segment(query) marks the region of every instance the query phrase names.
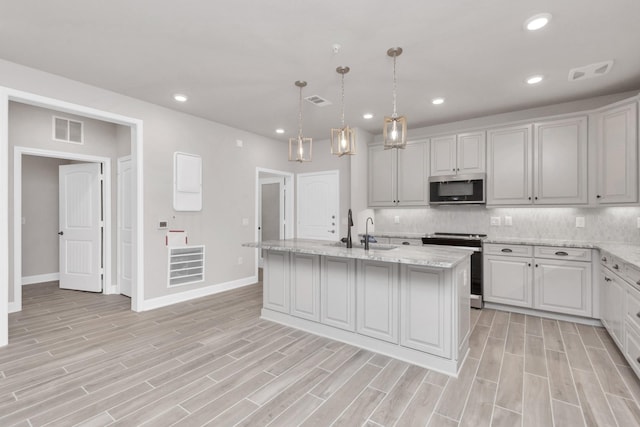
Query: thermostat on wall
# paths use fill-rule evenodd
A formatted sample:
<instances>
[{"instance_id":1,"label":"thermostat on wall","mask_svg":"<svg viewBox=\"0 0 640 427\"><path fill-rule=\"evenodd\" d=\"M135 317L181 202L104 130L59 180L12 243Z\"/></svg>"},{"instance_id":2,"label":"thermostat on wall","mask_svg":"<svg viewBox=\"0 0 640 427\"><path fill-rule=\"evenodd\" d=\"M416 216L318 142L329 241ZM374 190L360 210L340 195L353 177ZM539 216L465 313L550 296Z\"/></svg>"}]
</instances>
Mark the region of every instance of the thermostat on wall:
<instances>
[{"instance_id":1,"label":"thermostat on wall","mask_svg":"<svg viewBox=\"0 0 640 427\"><path fill-rule=\"evenodd\" d=\"M164 220L160 220L158 223L158 229L167 229L168 227L168 221Z\"/></svg>"}]
</instances>

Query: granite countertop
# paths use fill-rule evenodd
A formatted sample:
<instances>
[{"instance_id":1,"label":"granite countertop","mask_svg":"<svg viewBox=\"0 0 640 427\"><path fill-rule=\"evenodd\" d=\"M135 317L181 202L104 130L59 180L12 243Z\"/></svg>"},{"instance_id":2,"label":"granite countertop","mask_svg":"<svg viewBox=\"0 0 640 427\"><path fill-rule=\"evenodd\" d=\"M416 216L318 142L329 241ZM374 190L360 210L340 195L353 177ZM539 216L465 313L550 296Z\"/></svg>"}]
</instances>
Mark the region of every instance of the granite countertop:
<instances>
[{"instance_id":1,"label":"granite countertop","mask_svg":"<svg viewBox=\"0 0 640 427\"><path fill-rule=\"evenodd\" d=\"M292 252L336 257L373 260L394 263L409 264L440 268L452 268L472 254L472 250L448 247L404 246L371 244L371 248L368 252L358 245L350 249L343 246L338 246L338 242L315 240L291 239L289 240L277 240L245 243L241 246L278 251ZM391 247L393 249L379 249Z\"/></svg>"}]
</instances>

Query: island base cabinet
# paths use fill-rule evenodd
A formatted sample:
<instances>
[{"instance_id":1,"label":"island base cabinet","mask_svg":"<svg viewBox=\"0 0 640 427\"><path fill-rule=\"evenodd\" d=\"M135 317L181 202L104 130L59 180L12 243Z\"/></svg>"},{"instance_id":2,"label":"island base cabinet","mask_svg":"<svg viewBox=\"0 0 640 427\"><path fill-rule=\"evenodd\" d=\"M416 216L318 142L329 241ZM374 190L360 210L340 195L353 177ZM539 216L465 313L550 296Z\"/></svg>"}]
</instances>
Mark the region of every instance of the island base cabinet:
<instances>
[{"instance_id":1,"label":"island base cabinet","mask_svg":"<svg viewBox=\"0 0 640 427\"><path fill-rule=\"evenodd\" d=\"M453 286L445 280L445 272L441 270L412 265L402 265L401 270L400 300L401 304L400 337L400 344L407 347L444 357L451 357L452 318L455 313L451 313Z\"/></svg>"},{"instance_id":2,"label":"island base cabinet","mask_svg":"<svg viewBox=\"0 0 640 427\"><path fill-rule=\"evenodd\" d=\"M355 301L356 297L355 292L356 288L355 279L355 260L335 257L323 256L321 259L321 272L320 277L321 287L320 291L321 297L321 314L320 319L321 323L331 326L350 331L355 331Z\"/></svg>"},{"instance_id":3,"label":"island base cabinet","mask_svg":"<svg viewBox=\"0 0 640 427\"><path fill-rule=\"evenodd\" d=\"M368 261L357 261L357 303L356 307L357 315L357 333L390 342L398 343L398 265L384 262Z\"/></svg>"},{"instance_id":4,"label":"island base cabinet","mask_svg":"<svg viewBox=\"0 0 640 427\"><path fill-rule=\"evenodd\" d=\"M320 321L320 303L319 298L320 287L319 283L320 279L320 257L315 255L291 253L291 314L298 317L316 321Z\"/></svg>"},{"instance_id":5,"label":"island base cabinet","mask_svg":"<svg viewBox=\"0 0 640 427\"><path fill-rule=\"evenodd\" d=\"M265 256L263 286L263 306L269 309L285 313L289 313L290 305L290 255L288 252L266 251Z\"/></svg>"}]
</instances>

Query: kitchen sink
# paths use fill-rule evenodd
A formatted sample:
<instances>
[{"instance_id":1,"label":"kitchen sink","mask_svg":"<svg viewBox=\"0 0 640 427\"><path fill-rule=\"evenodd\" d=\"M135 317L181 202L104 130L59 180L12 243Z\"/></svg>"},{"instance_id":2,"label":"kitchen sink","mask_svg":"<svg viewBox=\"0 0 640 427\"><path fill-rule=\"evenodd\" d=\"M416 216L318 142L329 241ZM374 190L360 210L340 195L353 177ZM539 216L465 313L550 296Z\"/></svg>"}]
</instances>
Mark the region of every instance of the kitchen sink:
<instances>
[{"instance_id":1,"label":"kitchen sink","mask_svg":"<svg viewBox=\"0 0 640 427\"><path fill-rule=\"evenodd\" d=\"M370 243L369 246L370 250L390 250L395 249L399 246L395 245L387 244L374 243ZM346 243L340 242L334 242L326 244L326 246L341 247L346 248ZM364 249L364 245L360 244L358 245L354 244L353 249Z\"/></svg>"}]
</instances>

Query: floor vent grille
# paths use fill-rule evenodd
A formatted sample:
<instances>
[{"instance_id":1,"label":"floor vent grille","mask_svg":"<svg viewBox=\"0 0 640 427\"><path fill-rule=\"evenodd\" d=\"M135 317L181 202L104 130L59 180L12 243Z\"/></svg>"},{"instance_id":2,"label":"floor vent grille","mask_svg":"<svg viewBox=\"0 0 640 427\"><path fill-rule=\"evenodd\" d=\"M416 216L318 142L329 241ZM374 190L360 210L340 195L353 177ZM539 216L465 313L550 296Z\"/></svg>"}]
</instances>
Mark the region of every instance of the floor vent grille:
<instances>
[{"instance_id":1,"label":"floor vent grille","mask_svg":"<svg viewBox=\"0 0 640 427\"><path fill-rule=\"evenodd\" d=\"M186 246L180 247L169 248L169 273L168 286L170 287L189 284L204 281L205 262L204 251L204 246Z\"/></svg>"}]
</instances>

